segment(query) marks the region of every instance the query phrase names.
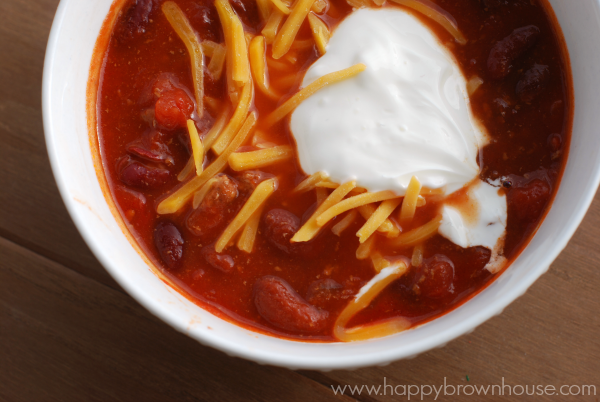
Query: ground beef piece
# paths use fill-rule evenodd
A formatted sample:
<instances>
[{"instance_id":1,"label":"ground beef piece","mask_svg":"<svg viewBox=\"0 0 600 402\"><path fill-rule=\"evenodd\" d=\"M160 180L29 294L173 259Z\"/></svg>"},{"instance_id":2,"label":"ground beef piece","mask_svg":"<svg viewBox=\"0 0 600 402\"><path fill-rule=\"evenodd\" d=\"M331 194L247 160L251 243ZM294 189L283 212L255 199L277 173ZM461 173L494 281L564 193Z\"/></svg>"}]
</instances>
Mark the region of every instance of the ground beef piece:
<instances>
[{"instance_id":1,"label":"ground beef piece","mask_svg":"<svg viewBox=\"0 0 600 402\"><path fill-rule=\"evenodd\" d=\"M240 184L239 192L248 196L252 193L257 186L262 182L273 177L272 175L268 174L258 171L244 171L238 176L236 178Z\"/></svg>"},{"instance_id":2,"label":"ground beef piece","mask_svg":"<svg viewBox=\"0 0 600 402\"><path fill-rule=\"evenodd\" d=\"M219 175L202 202L189 216L187 220L187 227L194 235L203 237L205 239L209 236L214 234L215 229L225 222L227 217L231 215L231 206L238 196L238 184L232 179L226 175Z\"/></svg>"},{"instance_id":3,"label":"ground beef piece","mask_svg":"<svg viewBox=\"0 0 600 402\"><path fill-rule=\"evenodd\" d=\"M446 256L440 255L436 255L431 258L425 260L416 276L416 281L413 287L413 291L417 294L424 297L436 299L442 298L454 293L454 264Z\"/></svg>"}]
</instances>

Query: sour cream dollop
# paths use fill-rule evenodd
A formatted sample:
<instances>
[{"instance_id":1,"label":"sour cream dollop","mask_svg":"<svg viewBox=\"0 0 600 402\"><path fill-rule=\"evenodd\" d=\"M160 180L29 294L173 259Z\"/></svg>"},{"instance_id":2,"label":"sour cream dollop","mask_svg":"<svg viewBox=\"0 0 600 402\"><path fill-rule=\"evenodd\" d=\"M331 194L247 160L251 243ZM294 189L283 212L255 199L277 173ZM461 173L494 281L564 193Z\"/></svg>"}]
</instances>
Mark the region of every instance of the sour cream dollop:
<instances>
[{"instance_id":1,"label":"sour cream dollop","mask_svg":"<svg viewBox=\"0 0 600 402\"><path fill-rule=\"evenodd\" d=\"M453 192L472 180L480 172L476 160L479 147L487 143L487 136L471 116L465 80L454 58L427 27L412 15L400 9L357 9L345 19L333 33L325 54L308 69L303 81L303 87L324 75L362 62L367 66L366 70L355 77L322 89L300 104L291 116L291 128L296 141L301 165L307 174L323 171L328 173L332 181L340 183L357 179L357 184L371 191L392 190L403 196L411 178L416 175L423 185L430 188L446 187L448 192Z\"/></svg>"},{"instance_id":2,"label":"sour cream dollop","mask_svg":"<svg viewBox=\"0 0 600 402\"><path fill-rule=\"evenodd\" d=\"M495 187L479 180L478 152L488 141L487 134L472 115L464 77L453 56L435 36L431 30L415 17L402 9L356 9L334 31L325 54L309 68L303 80L303 87L322 76L363 62L367 69L353 78L325 87L301 103L291 115L291 130L296 141L301 167L308 175L325 171L333 182L344 183L351 180L370 191L393 190L399 195L405 195L410 179L415 175L423 186L431 189L444 188L447 195L469 185L467 201L471 209L443 204L440 211L443 217L439 233L461 247L483 246L492 249L492 258L486 267L493 272L499 270L504 263L502 255L506 225L506 197L500 195Z\"/></svg>"}]
</instances>

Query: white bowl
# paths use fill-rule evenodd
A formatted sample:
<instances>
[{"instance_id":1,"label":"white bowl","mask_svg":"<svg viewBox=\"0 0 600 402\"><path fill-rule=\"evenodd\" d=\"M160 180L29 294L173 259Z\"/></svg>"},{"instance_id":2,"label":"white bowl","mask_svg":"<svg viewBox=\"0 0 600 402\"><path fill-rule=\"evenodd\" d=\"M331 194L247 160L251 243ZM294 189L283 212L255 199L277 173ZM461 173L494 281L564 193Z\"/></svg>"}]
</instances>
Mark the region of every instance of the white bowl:
<instances>
[{"instance_id":1,"label":"white bowl","mask_svg":"<svg viewBox=\"0 0 600 402\"><path fill-rule=\"evenodd\" d=\"M326 370L388 364L395 360L412 357L433 348L442 346L454 338L469 332L488 319L502 312L505 307L524 293L531 284L543 274L565 246L581 221L593 198L600 179L600 113L596 112L600 104L600 4L594 0L550 0L563 31L571 57L576 105L570 154L562 182L552 208L530 244L512 265L488 287L468 302L440 318L411 330L387 338L355 343L306 343L284 340L246 330L208 313L162 282L127 239L104 197L97 175L89 139L86 109L86 90L93 50L103 22L113 0L62 0L57 11L48 43L43 80L43 114L47 145L54 174L63 199L77 227L94 254L121 286L146 308L172 326L205 344L233 355L264 363L296 369L300 368Z\"/></svg>"}]
</instances>

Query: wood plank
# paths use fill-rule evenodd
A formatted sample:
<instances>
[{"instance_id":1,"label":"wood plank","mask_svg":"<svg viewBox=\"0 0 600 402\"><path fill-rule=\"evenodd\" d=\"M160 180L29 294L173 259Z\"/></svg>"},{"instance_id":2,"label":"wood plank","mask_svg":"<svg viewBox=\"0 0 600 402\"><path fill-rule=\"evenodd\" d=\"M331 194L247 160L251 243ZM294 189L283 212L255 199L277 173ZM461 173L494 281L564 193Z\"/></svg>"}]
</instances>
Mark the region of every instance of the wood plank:
<instances>
[{"instance_id":1,"label":"wood plank","mask_svg":"<svg viewBox=\"0 0 600 402\"><path fill-rule=\"evenodd\" d=\"M0 26L0 52L2 59L0 66L0 153L0 204L3 208L0 212L0 235L50 258L103 283L119 288L90 252L75 228L60 197L51 172L45 144L42 125L40 92L45 46L58 0L2 0L0 4L0 13L3 17L3 22Z\"/></svg>"},{"instance_id":2,"label":"wood plank","mask_svg":"<svg viewBox=\"0 0 600 402\"><path fill-rule=\"evenodd\" d=\"M128 296L83 276L0 237L0 366L0 400L15 401L51 400L72 401L83 400L96 401L113 400L120 401L255 400L323 401L333 399L329 389L293 371L260 365L229 356L205 346L174 330L151 315ZM334 399L349 401L349 397L340 397Z\"/></svg>"},{"instance_id":3,"label":"wood plank","mask_svg":"<svg viewBox=\"0 0 600 402\"><path fill-rule=\"evenodd\" d=\"M600 394L600 340L598 336L600 329L600 299L597 294L600 287L600 250L596 244L600 234L600 194L597 194L594 204L569 245L550 268L549 272L540 278L525 295L508 307L503 314L486 322L471 334L461 337L443 348L423 354L414 359L396 362L388 366L362 369L350 372L344 371L321 373L306 371L300 373L325 385L381 385L386 377L386 384L439 385L445 383L455 385L486 385L501 384L503 377L506 384L517 385L596 385L596 396L536 396L535 401L598 401ZM353 396L360 401L389 400L389 387L387 396L362 394ZM451 396L451 401L470 401L478 398L463 396ZM497 395L486 397L486 401L502 401L507 399ZM510 401L531 400L531 396L513 396Z\"/></svg>"},{"instance_id":4,"label":"wood plank","mask_svg":"<svg viewBox=\"0 0 600 402\"><path fill-rule=\"evenodd\" d=\"M0 187L0 234L18 244L0 240L0 400L222 400L334 400L330 385L380 385L385 377L388 384L441 384L445 376L449 384L497 384L504 377L509 384L595 384L600 392L599 289L600 285L598 240L600 233L600 202L599 197L569 247L525 296L515 302L501 315L484 324L473 333L450 343L447 347L424 354L412 360L397 362L389 366L328 373L305 371L296 373L243 361L202 346L153 317L129 297L115 290L119 288L92 255L80 237L66 212L51 175L42 130L40 92L44 51L57 0L0 0L0 51ZM538 397L534 400L557 400L598 401L598 397ZM402 399L363 394L354 398L363 401ZM481 400L475 397L452 396L441 400ZM526 400L532 397L513 397L509 400ZM484 400L507 400L493 396ZM20 245L44 256L34 255Z\"/></svg>"}]
</instances>

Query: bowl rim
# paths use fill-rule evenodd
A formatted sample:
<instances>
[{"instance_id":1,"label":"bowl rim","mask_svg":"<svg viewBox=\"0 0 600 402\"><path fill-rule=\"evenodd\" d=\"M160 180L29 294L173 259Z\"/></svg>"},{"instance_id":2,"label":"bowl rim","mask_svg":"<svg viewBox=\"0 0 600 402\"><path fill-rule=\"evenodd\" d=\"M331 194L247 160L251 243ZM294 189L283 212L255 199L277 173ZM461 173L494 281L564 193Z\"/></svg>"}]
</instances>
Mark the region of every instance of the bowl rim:
<instances>
[{"instance_id":1,"label":"bowl rim","mask_svg":"<svg viewBox=\"0 0 600 402\"><path fill-rule=\"evenodd\" d=\"M529 270L522 278L518 286L505 293L492 304L484 306L468 318L451 328L414 343L412 349L402 348L357 356L341 356L335 360L309 357L298 355L291 359L289 355L269 350L258 350L246 348L242 345L222 339L214 333L199 334L188 331L186 322L181 321L170 315L159 303L151 299L121 276L119 268L113 265L105 251L100 248L95 239L95 235L84 218L76 209L76 204L59 167L59 153L57 145L53 140L58 134L54 130L53 110L51 100L53 91L59 90L52 85L53 72L56 68L56 54L67 9L72 0L60 0L52 25L45 54L43 73L42 96L43 125L50 164L60 194L71 218L89 248L102 265L123 289L145 308L175 329L206 345L222 351L231 356L240 357L260 363L298 369L316 369L326 371L336 369L352 369L368 366L387 364L396 360L412 357L437 347L442 347L448 342L472 331L481 324L500 313L510 304L524 293L549 267L567 245L586 214L594 198L597 189L600 184L600 165L595 167L595 171L590 176L590 182L594 184L580 198L581 205L568 225L562 228L563 232L555 245L534 268ZM302 343L297 341L289 342Z\"/></svg>"}]
</instances>

